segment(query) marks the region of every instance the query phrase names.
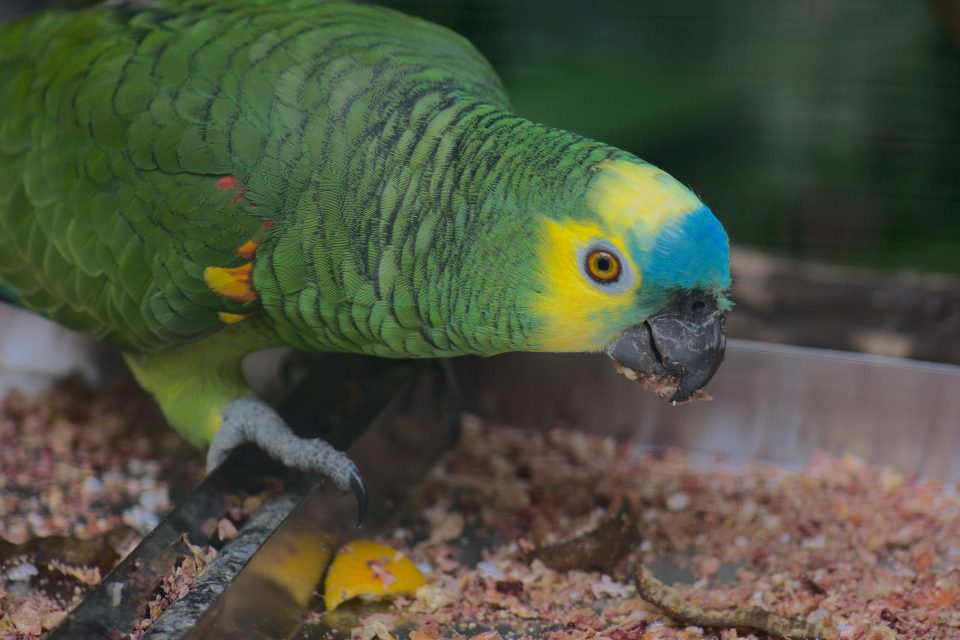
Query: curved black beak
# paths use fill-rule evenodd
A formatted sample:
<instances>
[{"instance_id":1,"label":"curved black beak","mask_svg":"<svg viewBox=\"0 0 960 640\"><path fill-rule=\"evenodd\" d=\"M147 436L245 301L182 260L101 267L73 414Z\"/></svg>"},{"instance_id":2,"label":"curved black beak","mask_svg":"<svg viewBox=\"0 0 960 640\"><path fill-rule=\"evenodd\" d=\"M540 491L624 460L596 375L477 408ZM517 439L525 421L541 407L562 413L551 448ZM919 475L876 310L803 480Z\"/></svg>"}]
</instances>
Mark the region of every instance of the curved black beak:
<instances>
[{"instance_id":1,"label":"curved black beak","mask_svg":"<svg viewBox=\"0 0 960 640\"><path fill-rule=\"evenodd\" d=\"M691 399L712 377L722 361L725 350L725 335L724 316L714 297L700 290L683 294L674 302L642 323L630 328L607 348L606 353L619 364L640 378L668 378L678 385L670 401L677 403Z\"/></svg>"}]
</instances>

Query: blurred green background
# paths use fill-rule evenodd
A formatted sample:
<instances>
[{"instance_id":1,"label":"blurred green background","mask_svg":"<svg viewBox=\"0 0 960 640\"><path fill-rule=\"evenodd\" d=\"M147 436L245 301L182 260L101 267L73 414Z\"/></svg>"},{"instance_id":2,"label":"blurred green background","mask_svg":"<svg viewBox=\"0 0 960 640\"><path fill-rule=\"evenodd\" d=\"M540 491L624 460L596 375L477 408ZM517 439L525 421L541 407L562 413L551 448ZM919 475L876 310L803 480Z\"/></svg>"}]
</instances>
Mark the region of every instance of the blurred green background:
<instances>
[{"instance_id":1,"label":"blurred green background","mask_svg":"<svg viewBox=\"0 0 960 640\"><path fill-rule=\"evenodd\" d=\"M960 274L960 1L947 0L654 0L580 2L488 0L387 0L385 4L451 27L471 39L502 74L520 114L615 144L665 168L696 190L725 223L734 242L791 256L890 269L912 268ZM16 2L5 0L6 14L14 13ZM37 8L40 2L20 2L21 9ZM60 0L60 4L81 4L84 0Z\"/></svg>"},{"instance_id":2,"label":"blurred green background","mask_svg":"<svg viewBox=\"0 0 960 640\"><path fill-rule=\"evenodd\" d=\"M485 0L389 0L390 5L451 27L470 38L500 71L520 114L615 144L665 168L694 189L724 221L734 242L793 256L892 269L907 267L960 274L960 2L911 0L655 0L580 2Z\"/></svg>"}]
</instances>

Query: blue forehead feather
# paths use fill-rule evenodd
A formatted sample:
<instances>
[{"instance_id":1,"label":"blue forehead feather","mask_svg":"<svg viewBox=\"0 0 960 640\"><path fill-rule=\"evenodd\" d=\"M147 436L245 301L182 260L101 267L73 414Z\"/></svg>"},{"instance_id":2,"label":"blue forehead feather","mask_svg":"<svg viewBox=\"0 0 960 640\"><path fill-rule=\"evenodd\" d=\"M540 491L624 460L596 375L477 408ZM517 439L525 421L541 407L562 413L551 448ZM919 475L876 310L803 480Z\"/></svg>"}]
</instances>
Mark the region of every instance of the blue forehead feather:
<instances>
[{"instance_id":1,"label":"blue forehead feather","mask_svg":"<svg viewBox=\"0 0 960 640\"><path fill-rule=\"evenodd\" d=\"M641 264L644 285L665 289L688 289L699 288L709 291L720 291L728 289L731 283L729 268L729 243L727 235L721 224L708 207L703 206L698 209L681 217L675 222L664 225L652 246L643 252L636 238L632 239L631 250Z\"/></svg>"}]
</instances>

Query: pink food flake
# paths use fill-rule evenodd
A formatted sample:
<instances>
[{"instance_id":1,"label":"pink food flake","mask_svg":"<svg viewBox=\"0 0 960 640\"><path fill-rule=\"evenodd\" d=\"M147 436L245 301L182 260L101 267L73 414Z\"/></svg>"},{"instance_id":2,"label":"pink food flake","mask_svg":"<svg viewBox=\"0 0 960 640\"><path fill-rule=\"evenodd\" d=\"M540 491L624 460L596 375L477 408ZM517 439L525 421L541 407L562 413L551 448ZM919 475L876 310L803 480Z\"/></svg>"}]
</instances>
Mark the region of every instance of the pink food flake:
<instances>
[{"instance_id":1,"label":"pink food flake","mask_svg":"<svg viewBox=\"0 0 960 640\"><path fill-rule=\"evenodd\" d=\"M380 563L389 561L388 557L378 559L367 561L367 566L378 580L387 588L397 581L396 576Z\"/></svg>"}]
</instances>

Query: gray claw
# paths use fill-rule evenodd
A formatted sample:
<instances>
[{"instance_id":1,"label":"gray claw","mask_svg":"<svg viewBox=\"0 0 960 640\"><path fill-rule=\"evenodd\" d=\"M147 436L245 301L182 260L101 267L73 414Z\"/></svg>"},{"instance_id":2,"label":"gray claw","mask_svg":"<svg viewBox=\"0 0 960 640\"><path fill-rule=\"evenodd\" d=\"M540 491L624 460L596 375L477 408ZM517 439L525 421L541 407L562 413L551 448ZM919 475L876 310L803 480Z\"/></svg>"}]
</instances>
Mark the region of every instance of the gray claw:
<instances>
[{"instance_id":1,"label":"gray claw","mask_svg":"<svg viewBox=\"0 0 960 640\"><path fill-rule=\"evenodd\" d=\"M358 520L357 524L358 528L361 526L368 507L368 493L366 484L359 472L354 469L350 475L349 482L350 486L356 497L358 509Z\"/></svg>"},{"instance_id":2,"label":"gray claw","mask_svg":"<svg viewBox=\"0 0 960 640\"><path fill-rule=\"evenodd\" d=\"M222 411L223 421L211 444L208 454L208 469L212 470L235 447L245 442L253 442L265 452L288 467L325 476L341 490L352 489L356 497L359 511L358 527L366 514L368 503L368 493L366 485L356 466L344 452L338 450L321 438L299 438L275 411L258 398L245 396L229 401Z\"/></svg>"}]
</instances>

